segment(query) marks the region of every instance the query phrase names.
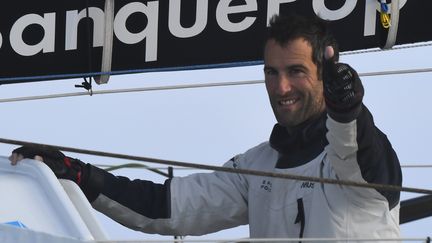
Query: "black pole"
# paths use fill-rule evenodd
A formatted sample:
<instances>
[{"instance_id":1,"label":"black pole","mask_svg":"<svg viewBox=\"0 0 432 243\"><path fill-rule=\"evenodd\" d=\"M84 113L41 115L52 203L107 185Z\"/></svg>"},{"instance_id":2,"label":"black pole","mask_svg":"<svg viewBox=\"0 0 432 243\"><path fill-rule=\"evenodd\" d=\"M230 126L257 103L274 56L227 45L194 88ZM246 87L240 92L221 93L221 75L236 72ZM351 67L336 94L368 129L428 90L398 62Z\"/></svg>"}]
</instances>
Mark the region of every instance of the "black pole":
<instances>
[{"instance_id":1,"label":"black pole","mask_svg":"<svg viewBox=\"0 0 432 243\"><path fill-rule=\"evenodd\" d=\"M173 167L171 166L169 166L168 169L168 178L171 179L174 177ZM174 236L174 238L175 240L180 239L182 238L179 236Z\"/></svg>"},{"instance_id":2,"label":"black pole","mask_svg":"<svg viewBox=\"0 0 432 243\"><path fill-rule=\"evenodd\" d=\"M432 195L425 195L427 196L423 196L406 200L401 202L400 217L400 224L402 224L417 220L428 217L432 216Z\"/></svg>"},{"instance_id":3,"label":"black pole","mask_svg":"<svg viewBox=\"0 0 432 243\"><path fill-rule=\"evenodd\" d=\"M171 166L169 166L168 169L168 178L171 179L174 177L173 167Z\"/></svg>"}]
</instances>

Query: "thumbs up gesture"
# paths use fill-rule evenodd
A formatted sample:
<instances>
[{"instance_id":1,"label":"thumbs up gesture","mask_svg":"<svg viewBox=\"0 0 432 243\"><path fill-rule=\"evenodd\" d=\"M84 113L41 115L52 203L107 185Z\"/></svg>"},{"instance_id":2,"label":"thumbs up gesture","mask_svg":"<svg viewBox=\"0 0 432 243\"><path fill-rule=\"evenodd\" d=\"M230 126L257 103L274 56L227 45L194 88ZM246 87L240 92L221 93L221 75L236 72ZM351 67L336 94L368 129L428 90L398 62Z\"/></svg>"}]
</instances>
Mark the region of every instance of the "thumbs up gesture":
<instances>
[{"instance_id":1,"label":"thumbs up gesture","mask_svg":"<svg viewBox=\"0 0 432 243\"><path fill-rule=\"evenodd\" d=\"M332 117L336 116L340 116L343 118L336 119L342 122L348 122L356 118L351 114L354 110L358 109L362 102L364 91L361 81L356 71L351 67L348 64L335 62L333 58L334 54L334 50L331 46L327 46L324 55L323 76L324 96L326 101L327 109ZM344 115L345 112L347 116ZM358 112L356 112L358 116Z\"/></svg>"}]
</instances>

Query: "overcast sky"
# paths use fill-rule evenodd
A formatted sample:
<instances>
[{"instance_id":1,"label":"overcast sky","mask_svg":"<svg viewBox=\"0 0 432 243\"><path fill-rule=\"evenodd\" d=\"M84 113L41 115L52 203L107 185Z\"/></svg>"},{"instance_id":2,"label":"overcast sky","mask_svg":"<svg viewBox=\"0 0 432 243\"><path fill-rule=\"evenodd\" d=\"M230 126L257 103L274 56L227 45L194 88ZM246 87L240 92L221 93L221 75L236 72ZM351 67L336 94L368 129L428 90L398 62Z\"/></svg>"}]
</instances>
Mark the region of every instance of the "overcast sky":
<instances>
[{"instance_id":1,"label":"overcast sky","mask_svg":"<svg viewBox=\"0 0 432 243\"><path fill-rule=\"evenodd\" d=\"M88 149L213 165L221 165L235 155L243 152L267 139L275 122L263 83L252 85L147 92L91 96L8 103L0 103L1 120L0 137L5 138ZM432 117L430 110L430 96L432 72L417 74L362 77L366 92L364 102L374 115L377 126L387 134L403 165L416 164L432 164L429 159ZM95 86L94 90L213 82L263 80L262 65L250 67L159 73L151 73L112 77L107 85ZM341 61L351 64L359 73L431 67L432 46L394 51L342 56ZM83 81L76 79L0 86L0 99L4 98L80 91L72 86ZM161 236L152 236L127 229L101 215L99 218L112 239L161 239ZM431 168L404 168L404 186L432 189L430 178ZM428 218L402 226L403 237L423 237L432 235L432 219ZM122 169L114 174L163 182L164 178L151 172L142 170ZM235 238L248 236L247 226L204 236L200 238ZM95 164L117 164L127 162L116 159L103 158L69 153L67 154ZM8 155L16 146L0 144L0 155ZM197 172L193 170L174 170L176 176ZM421 195L402 193L403 199ZM161 167L155 164L147 164L153 167Z\"/></svg>"}]
</instances>

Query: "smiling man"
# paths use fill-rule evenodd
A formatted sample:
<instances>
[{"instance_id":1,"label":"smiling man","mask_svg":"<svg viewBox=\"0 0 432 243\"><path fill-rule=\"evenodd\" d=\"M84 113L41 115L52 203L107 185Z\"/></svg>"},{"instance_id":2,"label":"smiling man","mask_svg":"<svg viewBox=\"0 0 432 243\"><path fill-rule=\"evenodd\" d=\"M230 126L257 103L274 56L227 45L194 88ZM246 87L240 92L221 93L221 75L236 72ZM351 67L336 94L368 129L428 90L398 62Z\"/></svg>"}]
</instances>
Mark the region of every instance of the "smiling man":
<instances>
[{"instance_id":1,"label":"smiling man","mask_svg":"<svg viewBox=\"0 0 432 243\"><path fill-rule=\"evenodd\" d=\"M115 176L92 165L67 157L59 151L36 147L22 147L13 151L11 158L13 165L22 158L40 158L60 177L75 181L83 190L93 207L126 226L149 233L181 235L200 235L244 224L249 224L251 238L289 238L399 238L399 192L352 187L221 172L192 174L186 177L176 177L168 180L162 185L143 180L132 181L125 177ZM348 180L365 183L377 183L401 186L402 178L399 161L386 136L374 125L372 116L362 102L364 90L356 71L346 64L338 63L338 49L335 41L321 20L292 15L287 17L277 16L273 18L268 29L264 51L264 64L265 82L271 104L277 121L269 140L229 160L224 166L228 167L324 178Z\"/></svg>"},{"instance_id":2,"label":"smiling man","mask_svg":"<svg viewBox=\"0 0 432 243\"><path fill-rule=\"evenodd\" d=\"M279 43L274 39L269 39L266 44L264 54L265 65L264 69L266 85L272 107L277 120L282 125L288 128L299 124L322 113L325 109L325 104L323 94L323 86L318 75L317 65L312 60L312 46L303 38L298 38L285 43Z\"/></svg>"}]
</instances>

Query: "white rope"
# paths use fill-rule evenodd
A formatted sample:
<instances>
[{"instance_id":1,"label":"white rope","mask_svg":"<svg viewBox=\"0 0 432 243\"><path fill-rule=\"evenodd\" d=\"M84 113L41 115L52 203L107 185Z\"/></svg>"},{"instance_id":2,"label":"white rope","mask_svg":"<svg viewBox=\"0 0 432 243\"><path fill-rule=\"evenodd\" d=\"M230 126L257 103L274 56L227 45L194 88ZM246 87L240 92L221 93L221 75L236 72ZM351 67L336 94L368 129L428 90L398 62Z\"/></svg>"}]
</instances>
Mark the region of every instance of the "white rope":
<instances>
[{"instance_id":1,"label":"white rope","mask_svg":"<svg viewBox=\"0 0 432 243\"><path fill-rule=\"evenodd\" d=\"M155 170L167 170L168 168L168 166L164 167L158 166L160 167L153 167L147 166L143 164L133 164L137 166L126 167L124 168L131 169L136 169ZM130 163L126 163L122 164L115 164L111 165L105 164L93 164L96 166L100 168L107 169L114 167L121 167L129 164ZM174 171L175 170L205 170L203 169L198 169L200 168L193 169L195 168L179 167L172 167ZM122 167L121 169L123 169Z\"/></svg>"},{"instance_id":2,"label":"white rope","mask_svg":"<svg viewBox=\"0 0 432 243\"><path fill-rule=\"evenodd\" d=\"M384 49L391 49L394 45L396 42L398 28L399 20L399 12L400 8L399 4L399 0L393 0L391 4L391 24L388 33L386 43L383 48Z\"/></svg>"},{"instance_id":3,"label":"white rope","mask_svg":"<svg viewBox=\"0 0 432 243\"><path fill-rule=\"evenodd\" d=\"M363 54L379 52L388 51L393 51L407 49L424 47L428 47L432 46L432 42L422 42L424 43L407 44L394 47L390 49L385 49L375 48L359 50L342 52L341 51L340 56L348 55L352 55Z\"/></svg>"},{"instance_id":4,"label":"white rope","mask_svg":"<svg viewBox=\"0 0 432 243\"><path fill-rule=\"evenodd\" d=\"M432 168L432 165L424 164L414 164L412 165L403 165L400 167L405 168Z\"/></svg>"},{"instance_id":5,"label":"white rope","mask_svg":"<svg viewBox=\"0 0 432 243\"><path fill-rule=\"evenodd\" d=\"M422 68L418 69L407 69L401 70L383 71L373 72L359 73L359 76L364 77L382 76L387 75L395 75L408 74L423 73L428 72L432 72L432 68Z\"/></svg>"},{"instance_id":6,"label":"white rope","mask_svg":"<svg viewBox=\"0 0 432 243\"><path fill-rule=\"evenodd\" d=\"M129 165L131 163L126 163L122 164L115 164L111 165L105 164L94 164L95 166L106 169L116 167L122 167L122 168L118 168L121 169L125 169L123 168L131 169L136 169L155 170L166 170L168 169L167 165L166 167L153 167L147 166L143 164L133 164L134 166L127 167L123 167L121 166ZM406 164L405 165L401 165L401 168L432 168L432 164L414 164L410 165ZM172 167L174 171L175 170L205 170L203 169L195 168L179 167Z\"/></svg>"},{"instance_id":7,"label":"white rope","mask_svg":"<svg viewBox=\"0 0 432 243\"><path fill-rule=\"evenodd\" d=\"M112 94L122 93L139 92L152 91L173 90L180 89L199 88L216 87L229 86L242 85L259 84L263 83L263 80L257 80L255 81L250 81L228 82L211 83L203 84L176 85L168 86L147 87L139 88L119 89L111 90L107 90L93 91L93 95ZM12 102L37 100L46 99L59 98L79 96L88 96L88 92L75 92L73 93L67 93L48 95L34 96L22 97L14 98L0 99L0 103Z\"/></svg>"},{"instance_id":8,"label":"white rope","mask_svg":"<svg viewBox=\"0 0 432 243\"><path fill-rule=\"evenodd\" d=\"M115 94L121 93L142 92L151 91L174 90L183 89L200 88L219 87L234 86L243 85L262 84L265 82L262 80L254 80L250 81L244 81L222 82L199 84L174 85L168 86L161 86L151 87L135 88L123 89L107 90L93 91L92 95ZM0 99L0 103L38 100L58 98L72 97L81 96L88 96L88 92L75 92L73 93L65 93L48 95L32 96L21 97ZM422 68L420 69L413 69L397 70L385 71L373 72L359 73L359 76L364 77L368 77L388 75L395 75L408 74L419 73L432 72L432 68Z\"/></svg>"},{"instance_id":9,"label":"white rope","mask_svg":"<svg viewBox=\"0 0 432 243\"><path fill-rule=\"evenodd\" d=\"M306 242L304 241L311 242L379 242L426 242L429 240L426 238L379 238L381 239L373 238L312 238L243 238L239 239L177 239L155 240L117 240L101 241L97 241L97 243L143 243L152 242L157 243L172 242L176 243L197 242L228 243L229 242L300 242L298 241Z\"/></svg>"},{"instance_id":10,"label":"white rope","mask_svg":"<svg viewBox=\"0 0 432 243\"><path fill-rule=\"evenodd\" d=\"M104 15L104 41L102 53L101 72L104 73L111 72L112 59L113 47L113 40L114 18L114 0L105 0ZM111 75L107 74L94 77L96 83L101 84L107 83Z\"/></svg>"}]
</instances>

